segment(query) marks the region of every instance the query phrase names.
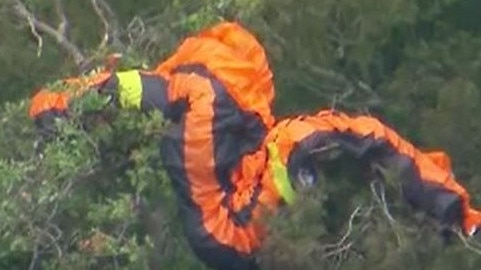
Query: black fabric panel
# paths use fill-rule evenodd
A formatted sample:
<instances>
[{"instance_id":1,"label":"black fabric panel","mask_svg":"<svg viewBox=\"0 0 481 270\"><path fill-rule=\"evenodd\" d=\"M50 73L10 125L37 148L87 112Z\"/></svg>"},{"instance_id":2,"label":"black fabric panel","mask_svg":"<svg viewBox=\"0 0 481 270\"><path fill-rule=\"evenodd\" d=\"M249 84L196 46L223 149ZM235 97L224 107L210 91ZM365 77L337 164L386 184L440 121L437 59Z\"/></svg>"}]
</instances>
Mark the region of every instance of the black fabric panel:
<instances>
[{"instance_id":1,"label":"black fabric panel","mask_svg":"<svg viewBox=\"0 0 481 270\"><path fill-rule=\"evenodd\" d=\"M235 132L236 127L240 127L242 124L242 117L237 108L228 100L222 85L218 83L206 69L199 65L193 66L181 66L175 70L175 72L184 73L194 73L200 76L210 79L215 96L214 105L214 118L213 129L214 151L216 176L223 191L229 193L233 192L233 186L230 180L230 171L233 167L240 159L240 150L238 145L241 144L236 135Z\"/></svg>"},{"instance_id":2,"label":"black fabric panel","mask_svg":"<svg viewBox=\"0 0 481 270\"><path fill-rule=\"evenodd\" d=\"M160 112L165 112L168 105L168 101L167 90L168 85L167 81L163 78L157 75L152 75L144 74L140 73L142 88L141 109L144 111L148 111L156 109L162 111Z\"/></svg>"},{"instance_id":3,"label":"black fabric panel","mask_svg":"<svg viewBox=\"0 0 481 270\"><path fill-rule=\"evenodd\" d=\"M114 73L104 84L99 87L101 88L100 91L101 93L112 94L116 94L119 86L119 80L116 74Z\"/></svg>"},{"instance_id":4,"label":"black fabric panel","mask_svg":"<svg viewBox=\"0 0 481 270\"><path fill-rule=\"evenodd\" d=\"M253 194L251 198L250 202L241 209L239 211L235 211L229 208L229 203L232 194L227 194L223 199L222 203L224 207L225 207L229 210L228 214L230 219L233 221L236 226L243 227L247 226L252 220L252 214L254 210L258 203L259 196L262 190L262 186L259 184L255 186Z\"/></svg>"},{"instance_id":5,"label":"black fabric panel","mask_svg":"<svg viewBox=\"0 0 481 270\"><path fill-rule=\"evenodd\" d=\"M294 177L301 166L305 166L306 162L312 164L314 158L310 153L311 150L332 145L337 144L343 152L348 154L360 160L365 159L367 155L371 155L380 149L383 149L384 142L381 140L377 140L371 136L361 138L352 133L331 131L333 132L314 132L295 145L288 160L288 171L290 176ZM317 155L326 155L326 157L329 153L328 151Z\"/></svg>"},{"instance_id":6,"label":"black fabric panel","mask_svg":"<svg viewBox=\"0 0 481 270\"><path fill-rule=\"evenodd\" d=\"M56 119L60 118L64 118L68 117L67 111L63 110L50 110L41 113L34 118L34 124L40 136L45 140L49 140L54 138L57 134L55 123Z\"/></svg>"},{"instance_id":7,"label":"black fabric panel","mask_svg":"<svg viewBox=\"0 0 481 270\"><path fill-rule=\"evenodd\" d=\"M178 123L182 115L186 110L188 106L186 100L181 100L171 103L168 100L168 81L163 77L156 75L145 74L141 72L139 72L141 79L142 86L141 109L144 112L148 112L155 109L160 110L165 118L174 122ZM110 95L112 98L112 103L119 105L118 95L119 81L118 76L115 74L102 85L100 85L99 93Z\"/></svg>"},{"instance_id":8,"label":"black fabric panel","mask_svg":"<svg viewBox=\"0 0 481 270\"><path fill-rule=\"evenodd\" d=\"M449 225L462 224L462 209L460 196L436 184L425 181L420 177L420 173L412 158L398 152L394 146L383 139L376 139L372 136L362 137L352 133L342 133L335 131L331 132L315 132L296 144L291 153L288 160L288 170L291 177L295 176L296 172L303 164L311 161L314 157L309 154L309 150L328 145L332 143L337 143L343 152L353 156L361 162L370 163L375 163L387 169L394 168L399 174L396 179L400 179L403 195L407 202L416 209L423 211L443 224Z\"/></svg>"},{"instance_id":9,"label":"black fabric panel","mask_svg":"<svg viewBox=\"0 0 481 270\"><path fill-rule=\"evenodd\" d=\"M223 190L228 193L233 193L235 191L230 179L234 168L238 165L241 159L244 155L252 153L259 149L267 133L267 129L258 115L242 110L233 99L219 80L202 65L185 65L176 69L175 72L190 73L194 73L198 75L209 79L215 94L214 105L214 120L213 127L214 151L216 168L215 169L217 178Z\"/></svg>"},{"instance_id":10,"label":"black fabric panel","mask_svg":"<svg viewBox=\"0 0 481 270\"><path fill-rule=\"evenodd\" d=\"M258 270L253 257L241 254L232 248L218 243L205 229L203 225L201 209L195 204L191 198L187 173L184 164L184 144L183 137L184 131L183 120L178 124L173 124L165 136L163 136L161 143L161 154L164 167L171 181L179 200L179 208L182 218L185 234L190 246L198 258L211 268L219 270Z\"/></svg>"},{"instance_id":11,"label":"black fabric panel","mask_svg":"<svg viewBox=\"0 0 481 270\"><path fill-rule=\"evenodd\" d=\"M109 79L105 81L105 82L98 85L97 84L98 92L99 94L106 95L110 97L111 98L110 103L111 104L117 107L120 106L118 91L119 87L119 79L116 73L112 73L112 74Z\"/></svg>"},{"instance_id":12,"label":"black fabric panel","mask_svg":"<svg viewBox=\"0 0 481 270\"><path fill-rule=\"evenodd\" d=\"M179 122L173 125L167 134L163 137L161 145L161 153L164 166L172 182L174 189L180 200L180 208L187 239L195 254L207 265L213 269L226 270L258 270L257 265L253 256L238 253L235 249L217 242L205 229L202 222L202 215L201 210L191 198L189 182L184 164L184 142L183 138L184 130L184 115L187 108L180 105L177 117ZM234 192L230 177L233 168L239 161L242 154L241 149L249 149L242 146L242 139L236 134L241 128L244 116L235 106L229 107L221 102L221 111L215 108L215 121L220 121L214 123L214 132L216 171L220 184L225 191ZM215 87L215 79L207 74L205 69L194 69L199 75L210 78L216 95L215 106L223 99L228 103L228 96L220 86ZM253 204L248 206L238 213L230 212L229 216L235 220L248 220L257 200L260 190L253 197ZM185 67L173 71L186 73L193 72L192 67ZM222 99L217 99L218 94Z\"/></svg>"}]
</instances>

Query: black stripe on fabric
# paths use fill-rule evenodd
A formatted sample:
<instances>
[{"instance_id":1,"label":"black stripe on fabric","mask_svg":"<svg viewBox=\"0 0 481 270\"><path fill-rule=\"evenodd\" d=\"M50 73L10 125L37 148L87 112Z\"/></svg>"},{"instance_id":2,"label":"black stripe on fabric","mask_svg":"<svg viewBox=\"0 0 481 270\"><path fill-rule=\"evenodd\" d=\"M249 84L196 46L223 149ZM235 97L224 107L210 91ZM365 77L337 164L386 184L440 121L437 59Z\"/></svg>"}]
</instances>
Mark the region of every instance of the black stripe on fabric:
<instances>
[{"instance_id":1,"label":"black stripe on fabric","mask_svg":"<svg viewBox=\"0 0 481 270\"><path fill-rule=\"evenodd\" d=\"M162 77L158 75L153 75L140 73L142 88L141 109L144 111L156 110L155 109L165 112L168 105L168 101L167 90L168 84L166 80Z\"/></svg>"},{"instance_id":2,"label":"black stripe on fabric","mask_svg":"<svg viewBox=\"0 0 481 270\"><path fill-rule=\"evenodd\" d=\"M192 248L197 256L212 269L232 270L258 270L253 254L243 254L236 251L233 247L219 243L204 228L201 210L191 198L189 183L183 157L184 145L183 137L184 121L181 122L173 127L172 133L165 136L162 143L162 156L164 160L164 165L173 183L175 189L181 200L181 208L184 218L184 223L187 237ZM195 73L210 80L215 96L214 105L213 134L215 158L215 171L221 187L228 194L235 192L230 179L233 169L240 161L241 156L249 151L253 151L257 146L249 145L249 141L244 143L245 139L241 136L244 123L242 121L249 118L239 109L217 79L202 66L183 66L173 71L173 73ZM228 207L229 217L236 225L248 222L261 190L259 186L253 197L252 202L237 213ZM185 109L178 117L182 120ZM263 135L258 135L263 139Z\"/></svg>"},{"instance_id":3,"label":"black stripe on fabric","mask_svg":"<svg viewBox=\"0 0 481 270\"><path fill-rule=\"evenodd\" d=\"M295 176L296 172L302 164L313 158L308 151L310 149L326 146L334 142L340 145L343 152L353 156L360 161L369 163L374 162L386 168L396 168L400 173L397 179L401 179L401 186L404 198L413 208L423 211L443 224L449 226L462 224L462 209L461 198L455 193L435 183L428 182L422 179L420 173L419 169L412 158L399 152L391 143L384 139L377 139L372 136L367 136L363 137L353 133L332 131L333 132L322 132L316 131L301 141L296 144L288 158L288 170L291 177Z\"/></svg>"},{"instance_id":4,"label":"black stripe on fabric","mask_svg":"<svg viewBox=\"0 0 481 270\"><path fill-rule=\"evenodd\" d=\"M192 199L189 186L189 182L185 166L184 147L184 139L185 121L181 121L180 123L171 125L167 133L163 137L161 143L161 153L163 165L171 181L179 200L179 208L186 237L193 251L200 260L210 268L218 270L258 270L257 266L252 256L238 253L233 247L227 246L217 242L213 236L205 230L203 222L202 211Z\"/></svg>"},{"instance_id":5,"label":"black stripe on fabric","mask_svg":"<svg viewBox=\"0 0 481 270\"><path fill-rule=\"evenodd\" d=\"M246 111L239 107L239 106L229 94L224 85L203 65L185 65L177 68L173 72L188 73L194 73L210 80L215 95L214 104L214 116L213 131L214 145L215 167L216 176L223 191L229 194L235 192L231 179L232 172L244 155L252 153L259 149L267 133L267 129L258 115L252 112ZM247 209L254 208L248 205ZM238 215L234 211L233 215ZM243 221L243 218L238 219ZM245 216L247 214L241 213Z\"/></svg>"},{"instance_id":6,"label":"black stripe on fabric","mask_svg":"<svg viewBox=\"0 0 481 270\"><path fill-rule=\"evenodd\" d=\"M250 202L239 210L240 211L235 211L230 207L229 203L231 199L231 194L227 194L222 201L222 205L229 210L228 214L230 219L233 221L236 226L241 227L246 227L250 223L252 219L252 215L253 211L257 205L260 194L262 190L262 186L259 184L257 184L254 189Z\"/></svg>"},{"instance_id":7,"label":"black stripe on fabric","mask_svg":"<svg viewBox=\"0 0 481 270\"><path fill-rule=\"evenodd\" d=\"M45 111L35 116L34 120L34 124L38 132L41 137L47 140L53 139L57 134L58 130L56 128L56 119L63 118L67 118L68 114L67 110L63 110L51 109L52 110Z\"/></svg>"},{"instance_id":8,"label":"black stripe on fabric","mask_svg":"<svg viewBox=\"0 0 481 270\"><path fill-rule=\"evenodd\" d=\"M102 88L101 90L102 94L103 92L112 93L116 93L118 89L119 85L119 79L116 73L114 73L105 83L101 88Z\"/></svg>"},{"instance_id":9,"label":"black stripe on fabric","mask_svg":"<svg viewBox=\"0 0 481 270\"><path fill-rule=\"evenodd\" d=\"M120 82L118 77L116 73L113 73L107 81L102 84L99 85L99 93L102 94L107 95L111 97L111 99L110 103L116 105L116 106L120 106L118 90L119 90L119 84Z\"/></svg>"}]
</instances>

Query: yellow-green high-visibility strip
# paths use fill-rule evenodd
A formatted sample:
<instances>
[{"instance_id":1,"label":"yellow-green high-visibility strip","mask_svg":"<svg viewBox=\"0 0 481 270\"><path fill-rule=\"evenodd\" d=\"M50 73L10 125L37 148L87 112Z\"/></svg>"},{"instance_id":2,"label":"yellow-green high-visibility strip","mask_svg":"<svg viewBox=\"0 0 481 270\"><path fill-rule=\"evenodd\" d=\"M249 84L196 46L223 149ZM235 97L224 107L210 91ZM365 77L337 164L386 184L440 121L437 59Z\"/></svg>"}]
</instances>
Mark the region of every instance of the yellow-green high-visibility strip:
<instances>
[{"instance_id":1,"label":"yellow-green high-visibility strip","mask_svg":"<svg viewBox=\"0 0 481 270\"><path fill-rule=\"evenodd\" d=\"M274 183L278 191L287 204L292 204L295 199L295 192L291 184L286 166L282 163L277 145L273 142L267 144L269 155L269 165L273 173L274 179Z\"/></svg>"},{"instance_id":2,"label":"yellow-green high-visibility strip","mask_svg":"<svg viewBox=\"0 0 481 270\"><path fill-rule=\"evenodd\" d=\"M136 69L131 71L119 72L116 75L119 81L119 101L122 108L134 108L141 109L142 89L142 82L140 73Z\"/></svg>"}]
</instances>

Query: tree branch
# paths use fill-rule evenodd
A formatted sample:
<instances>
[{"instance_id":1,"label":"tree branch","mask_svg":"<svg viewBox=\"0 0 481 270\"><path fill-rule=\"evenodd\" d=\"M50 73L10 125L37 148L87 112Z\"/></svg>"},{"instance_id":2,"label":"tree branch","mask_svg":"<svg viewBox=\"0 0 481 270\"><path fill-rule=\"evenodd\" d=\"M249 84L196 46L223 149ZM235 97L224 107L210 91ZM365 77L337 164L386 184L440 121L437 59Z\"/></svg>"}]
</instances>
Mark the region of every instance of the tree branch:
<instances>
[{"instance_id":1,"label":"tree branch","mask_svg":"<svg viewBox=\"0 0 481 270\"><path fill-rule=\"evenodd\" d=\"M55 0L55 4L57 16L59 17L60 22L58 26L57 30L62 36L67 37L68 35L69 22L68 21L64 10L63 1L65 0Z\"/></svg>"},{"instance_id":2,"label":"tree branch","mask_svg":"<svg viewBox=\"0 0 481 270\"><path fill-rule=\"evenodd\" d=\"M40 57L42 52L43 46L43 39L39 33L38 33L34 24L31 18L29 16L28 20L28 24L30 28L31 32L37 40L37 57Z\"/></svg>"},{"instance_id":3,"label":"tree branch","mask_svg":"<svg viewBox=\"0 0 481 270\"><path fill-rule=\"evenodd\" d=\"M463 232L459 230L453 230L462 242L465 247L466 248L475 253L478 255L481 255L481 245L472 241L468 237L464 236Z\"/></svg>"},{"instance_id":4,"label":"tree branch","mask_svg":"<svg viewBox=\"0 0 481 270\"><path fill-rule=\"evenodd\" d=\"M55 11L59 21L57 26L55 27L37 18L27 7L21 0L12 0L14 4L14 13L30 27L31 32L37 40L38 46L37 56L41 54L43 43L42 33L55 39L59 46L72 57L76 65L82 72L89 69L96 56L95 55L88 57L68 38L69 26L69 21L66 15L64 7L64 0L55 0ZM117 40L118 30L116 16L108 4L103 0L89 0L95 13L99 18L103 26L104 31L101 42L95 50L102 52L104 48L110 44L114 39Z\"/></svg>"},{"instance_id":5,"label":"tree branch","mask_svg":"<svg viewBox=\"0 0 481 270\"><path fill-rule=\"evenodd\" d=\"M78 47L74 44L67 38L66 33L68 25L68 21L63 11L62 0L56 0L56 9L61 21L57 29L54 28L48 24L36 18L27 8L20 0L14 0L14 11L16 14L18 16L29 24L31 28L32 34L34 34L39 42L39 49L41 49L42 41L41 37L37 31L43 32L56 40L60 47L73 57L74 61L77 66L81 66L85 61L85 57Z\"/></svg>"},{"instance_id":6,"label":"tree branch","mask_svg":"<svg viewBox=\"0 0 481 270\"><path fill-rule=\"evenodd\" d=\"M32 255L32 257L29 266L28 270L32 270L36 269L39 258L39 254L38 249L39 244L37 243L35 243L34 248Z\"/></svg>"},{"instance_id":7,"label":"tree branch","mask_svg":"<svg viewBox=\"0 0 481 270\"><path fill-rule=\"evenodd\" d=\"M109 22L107 19L103 9L102 8L99 4L99 1L100 1L103 7L104 6L108 5L101 0L92 0L91 0L91 4L95 12L101 21L104 27L104 31L103 38L101 42L98 47L98 49L102 49L103 48L109 43L110 39L110 33L111 31Z\"/></svg>"},{"instance_id":8,"label":"tree branch","mask_svg":"<svg viewBox=\"0 0 481 270\"><path fill-rule=\"evenodd\" d=\"M346 240L348 239L352 232L353 228L353 223L355 218L360 215L361 206L357 206L353 212L351 214L349 219L348 226L347 230L340 240L336 243L332 244L328 244L323 247L326 249L336 248L336 250L340 250L338 249L345 250L340 248L344 247L342 246L352 245L352 242L348 243L350 244L345 244ZM329 253L323 256L327 257L333 254L333 252L329 252Z\"/></svg>"}]
</instances>

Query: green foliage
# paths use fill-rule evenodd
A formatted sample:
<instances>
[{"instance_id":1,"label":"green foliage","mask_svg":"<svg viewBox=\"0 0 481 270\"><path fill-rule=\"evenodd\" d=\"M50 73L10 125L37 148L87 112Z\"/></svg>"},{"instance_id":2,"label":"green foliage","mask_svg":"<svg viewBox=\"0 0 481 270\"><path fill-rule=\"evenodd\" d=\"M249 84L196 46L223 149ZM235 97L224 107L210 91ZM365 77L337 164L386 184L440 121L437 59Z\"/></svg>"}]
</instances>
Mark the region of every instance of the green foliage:
<instances>
[{"instance_id":1,"label":"green foliage","mask_svg":"<svg viewBox=\"0 0 481 270\"><path fill-rule=\"evenodd\" d=\"M30 263L42 264L42 269L148 269L148 262L155 262L156 268L166 264L173 269L199 269L198 264L189 251L178 228L175 199L164 171L160 169L158 143L166 124L160 115L147 116L130 112L119 112L110 125L102 124L91 125L88 133L78 128L76 117L58 122L62 135L47 145L41 158L35 155L32 148L24 150L30 157L2 159L0 163L1 183L1 208L2 220L0 224L1 268L16 269L26 269ZM4 122L0 130L24 129L24 125L33 128L24 114L21 122ZM1 132L2 141L17 142L10 134ZM10 108L5 117L13 116ZM33 142L33 135L28 140ZM9 150L2 148L2 153Z\"/></svg>"},{"instance_id":2,"label":"green foliage","mask_svg":"<svg viewBox=\"0 0 481 270\"><path fill-rule=\"evenodd\" d=\"M379 186L370 190L368 183L360 181L358 176L362 175L363 169L353 158L341 157L341 159L323 164L321 182L317 188L303 191L295 205L268 220L270 226L269 235L260 255L263 269L340 269L344 270L373 269L430 269L442 270L457 267L464 269L476 269L481 262L481 256L469 251L459 242L454 241L450 244L445 243L439 231L433 230L437 225L420 213L414 212L403 203L397 187L386 185L385 190Z\"/></svg>"},{"instance_id":3,"label":"green foliage","mask_svg":"<svg viewBox=\"0 0 481 270\"><path fill-rule=\"evenodd\" d=\"M255 32L266 48L275 75L276 91L275 109L278 116L295 113L308 112L331 106L378 115L411 141L427 149L443 148L452 156L456 174L470 192L475 204L481 200L480 138L480 43L479 0L400 1L360 0L293 1L289 0L248 1L244 0L189 1L128 1L108 1L115 13L119 41L99 51L97 46L103 34L102 23L87 1L66 1L65 9L71 24L70 38L87 55L94 54L99 64L109 52L121 52L125 55L118 68L154 66L171 52L185 35L224 19L238 19ZM168 124L157 114L146 116L133 111L120 112L105 106L105 100L92 93L72 105L74 117L68 121L58 121L63 135L47 145L41 159L35 152L34 143L37 138L33 124L27 117L28 97L34 88L47 84L54 89L64 90L58 79L75 73L72 59L61 50L53 39L44 35L44 43L39 56L36 40L28 26L19 24L7 2L0 4L0 35L4 38L0 44L0 102L4 103L0 115L0 235L0 269L27 269L35 264L43 269L203 269L185 242L176 212L176 200L159 159L158 143ZM366 183L360 181L359 164L345 160L323 166L325 175L318 189L306 191L295 206L266 221L270 226L269 236L260 256L264 269L479 269L481 257L467 250L458 239L446 246L429 220L405 207L394 184L386 188L387 206L395 221L391 220ZM38 17L56 26L55 1L36 1L25 1ZM79 111L89 111L80 117Z\"/></svg>"}]
</instances>

